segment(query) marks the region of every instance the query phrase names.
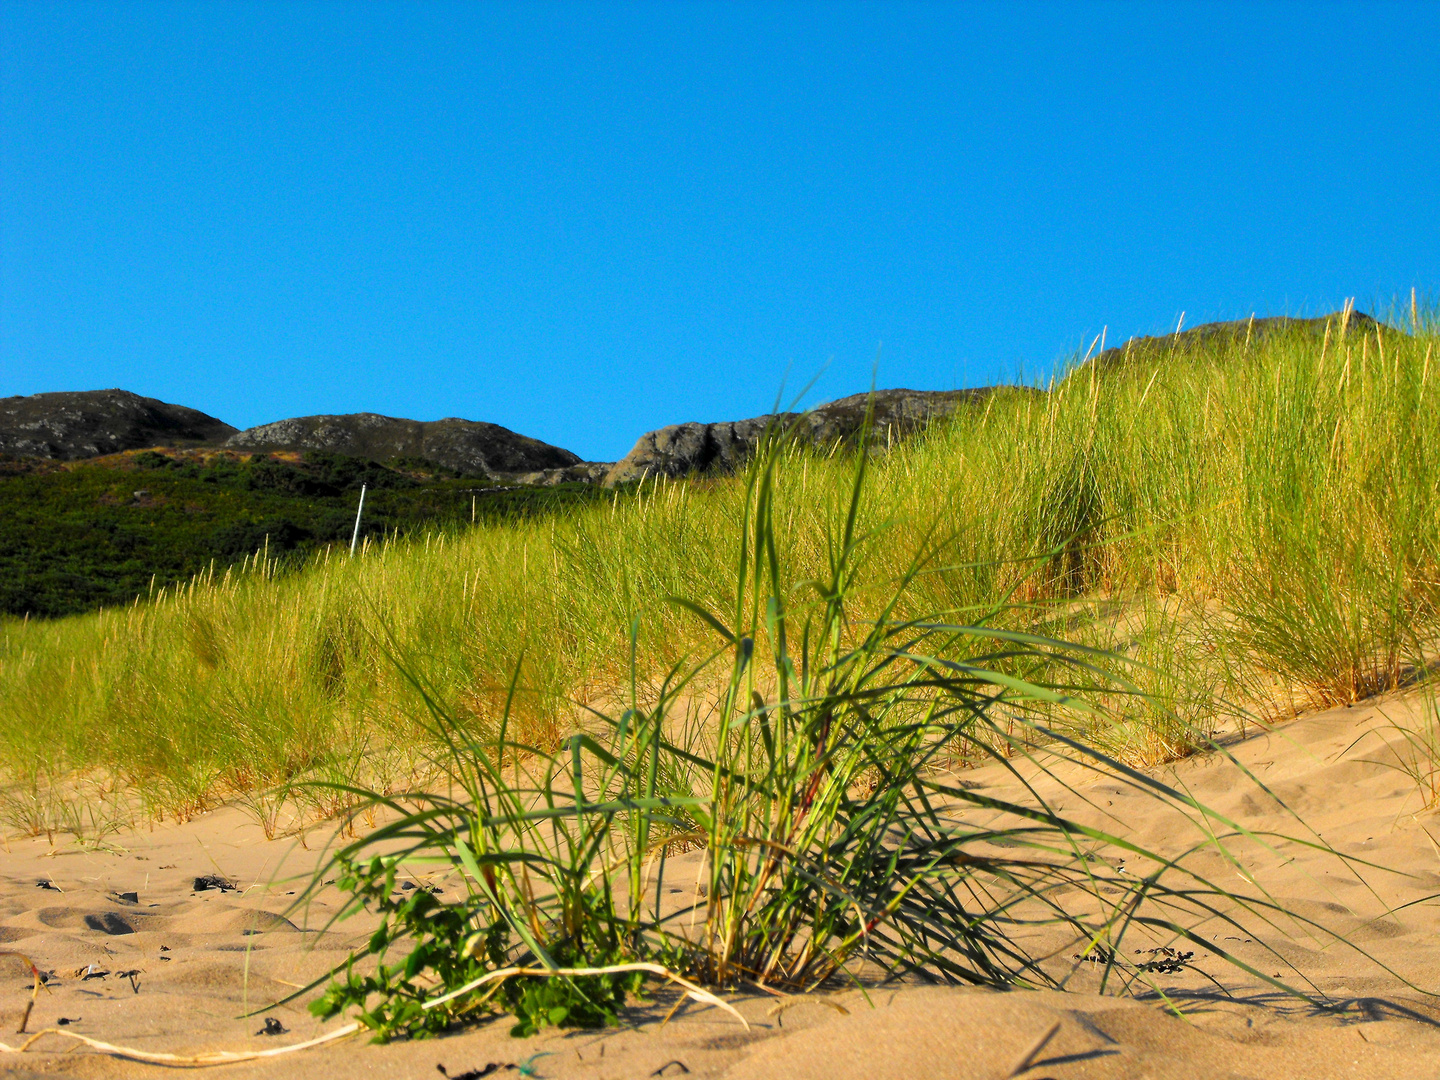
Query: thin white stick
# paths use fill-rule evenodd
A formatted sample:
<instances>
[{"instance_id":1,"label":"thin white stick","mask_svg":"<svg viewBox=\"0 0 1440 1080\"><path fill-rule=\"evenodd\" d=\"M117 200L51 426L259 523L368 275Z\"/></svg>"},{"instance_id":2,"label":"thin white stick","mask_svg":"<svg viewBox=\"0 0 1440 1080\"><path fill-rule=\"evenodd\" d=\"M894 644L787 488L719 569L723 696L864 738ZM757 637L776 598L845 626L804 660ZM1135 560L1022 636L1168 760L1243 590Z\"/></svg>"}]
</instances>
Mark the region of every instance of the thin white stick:
<instances>
[{"instance_id":1,"label":"thin white stick","mask_svg":"<svg viewBox=\"0 0 1440 1080\"><path fill-rule=\"evenodd\" d=\"M24 1053L41 1037L52 1034L72 1039L101 1052L122 1058L160 1065L187 1068L200 1068L273 1057L309 1048L349 1036L361 1028L357 1021L309 1041L261 1051L215 1051L194 1055L182 1055L145 1051L102 1042L77 1033L50 1028L35 1033L16 1048L0 1042L0 1053ZM700 1003L713 1005L734 1016L748 1032L749 1024L735 1008L712 994L660 965L647 963L632 963L590 968L559 968L555 969L512 967L491 972L446 994L422 1003L422 1011L433 1009L488 982L516 976L537 977L571 976L580 977L631 971L643 971L665 977L683 987L686 996Z\"/></svg>"},{"instance_id":2,"label":"thin white stick","mask_svg":"<svg viewBox=\"0 0 1440 1080\"><path fill-rule=\"evenodd\" d=\"M272 1057L320 1045L355 1033L361 1027L356 1021L337 1030L305 1042L259 1051L215 1051L189 1056L145 1051L113 1045L73 1032L50 1028L35 1033L17 1048L0 1042L0 1053L23 1053L39 1038L52 1034L72 1039L107 1054L141 1062L179 1067L206 1067Z\"/></svg>"},{"instance_id":3,"label":"thin white stick","mask_svg":"<svg viewBox=\"0 0 1440 1080\"><path fill-rule=\"evenodd\" d=\"M355 552L366 490L366 484L362 483L362 488L360 496L350 550L350 555L353 559Z\"/></svg>"}]
</instances>

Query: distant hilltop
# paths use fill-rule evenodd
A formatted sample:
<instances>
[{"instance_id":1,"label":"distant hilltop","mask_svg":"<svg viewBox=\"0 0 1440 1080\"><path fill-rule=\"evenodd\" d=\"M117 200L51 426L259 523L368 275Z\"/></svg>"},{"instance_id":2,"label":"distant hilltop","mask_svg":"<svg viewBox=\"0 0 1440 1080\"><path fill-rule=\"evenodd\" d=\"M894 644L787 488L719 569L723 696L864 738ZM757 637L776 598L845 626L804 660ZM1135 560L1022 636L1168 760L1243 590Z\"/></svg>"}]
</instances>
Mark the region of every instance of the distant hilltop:
<instances>
[{"instance_id":1,"label":"distant hilltop","mask_svg":"<svg viewBox=\"0 0 1440 1080\"><path fill-rule=\"evenodd\" d=\"M466 475L499 477L542 473L537 482L555 478L584 464L575 453L490 423L451 418L428 422L388 417L371 413L301 417L254 427L230 436L224 444L227 448L250 451L289 450L315 450L382 461L407 458L425 460Z\"/></svg>"},{"instance_id":2,"label":"distant hilltop","mask_svg":"<svg viewBox=\"0 0 1440 1080\"><path fill-rule=\"evenodd\" d=\"M981 404L996 392L1039 392L1015 388L991 387L950 391L883 390L849 396L802 413L769 414L744 420L709 423L688 422L643 434L629 453L606 472L603 483L608 486L663 476L675 478L695 473L726 473L738 470L754 451L765 431L773 426L820 450L857 440L870 413L872 441L884 445L911 436L932 422L961 408Z\"/></svg>"},{"instance_id":3,"label":"distant hilltop","mask_svg":"<svg viewBox=\"0 0 1440 1080\"><path fill-rule=\"evenodd\" d=\"M783 427L791 437L821 449L855 442L873 408L871 440L885 445L914 435L936 419L986 402L994 393L1041 393L1032 388L990 387L947 391L891 389L852 395L801 413L784 413L731 421L678 423L643 434L621 462L585 462L572 452L491 423L453 418L424 422L367 413L311 416L282 420L241 431L199 411L120 390L50 393L0 399L0 455L72 460L152 447L217 447L243 452L318 451L378 461L424 461L456 472L514 485L551 485L573 481L616 486L652 477L731 473L743 465L771 425ZM1168 357L1238 347L1283 334L1313 337L1350 334L1401 335L1362 312L1349 310L1311 319L1280 317L1207 323L1174 334L1133 338L1090 359L1091 370L1158 362Z\"/></svg>"},{"instance_id":4,"label":"distant hilltop","mask_svg":"<svg viewBox=\"0 0 1440 1080\"><path fill-rule=\"evenodd\" d=\"M854 441L863 428L867 408L873 408L871 439L883 445L914 435L934 420L987 402L994 393L1043 393L1030 387L988 387L953 391L882 390L843 398L801 414L785 413L734 421L671 425L642 435L629 453L607 471L602 481L607 487L652 477L734 472L752 454L764 432L773 424L788 431L792 437L821 449ZM1279 317L1204 324L1174 334L1132 338L1121 346L1105 350L1089 362L1099 369L1158 362L1168 357L1253 343L1282 334L1311 336L1320 341L1326 333L1401 334L1361 312L1347 311L1310 319Z\"/></svg>"},{"instance_id":5,"label":"distant hilltop","mask_svg":"<svg viewBox=\"0 0 1440 1080\"><path fill-rule=\"evenodd\" d=\"M234 434L237 428L197 410L144 397L121 389L79 392L59 392L0 398L0 453L21 457L73 460L162 445L185 446L220 442Z\"/></svg>"}]
</instances>

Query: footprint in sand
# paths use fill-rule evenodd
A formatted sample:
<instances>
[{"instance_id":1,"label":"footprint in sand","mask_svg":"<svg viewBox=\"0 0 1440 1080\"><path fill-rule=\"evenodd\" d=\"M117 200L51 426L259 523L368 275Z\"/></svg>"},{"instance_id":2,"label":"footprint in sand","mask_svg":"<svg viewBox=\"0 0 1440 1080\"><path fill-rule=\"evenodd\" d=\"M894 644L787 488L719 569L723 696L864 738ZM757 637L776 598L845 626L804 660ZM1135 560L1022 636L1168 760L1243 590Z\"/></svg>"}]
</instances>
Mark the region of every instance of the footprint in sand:
<instances>
[{"instance_id":1,"label":"footprint in sand","mask_svg":"<svg viewBox=\"0 0 1440 1080\"><path fill-rule=\"evenodd\" d=\"M98 915L90 914L85 915L83 920L86 927L113 936L126 935L135 933L135 928L124 918L114 912L106 912Z\"/></svg>"}]
</instances>

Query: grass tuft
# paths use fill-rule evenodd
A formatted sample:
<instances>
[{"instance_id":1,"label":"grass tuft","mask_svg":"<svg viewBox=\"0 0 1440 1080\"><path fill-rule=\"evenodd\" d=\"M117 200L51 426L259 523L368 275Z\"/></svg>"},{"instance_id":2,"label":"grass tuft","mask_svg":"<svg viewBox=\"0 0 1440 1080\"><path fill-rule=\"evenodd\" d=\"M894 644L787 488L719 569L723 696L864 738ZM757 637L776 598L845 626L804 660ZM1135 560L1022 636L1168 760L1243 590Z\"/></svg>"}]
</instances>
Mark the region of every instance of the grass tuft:
<instances>
[{"instance_id":1,"label":"grass tuft","mask_svg":"<svg viewBox=\"0 0 1440 1080\"><path fill-rule=\"evenodd\" d=\"M1052 716L1103 717L1100 695L1140 693L1126 676L1135 665L1113 652L993 625L905 615L907 595L944 543L928 544L866 618L852 610L869 560L890 539L887 525L867 524L863 496L868 460L858 459L849 496L828 519L824 576L798 580L783 561L775 453L752 468L736 530L735 586L728 611L680 598L673 605L702 624L715 646L704 656L675 662L648 703L634 680L626 709L589 709L589 721L553 749L512 737L507 709L493 738L474 733L420 675L406 673L428 713L438 785L396 794L346 789L388 822L339 849L313 882L336 878L353 900L338 919L365 909L381 919L367 947L344 964L311 1010L323 1018L351 1011L379 1040L430 1035L499 1008L514 1015L517 1036L548 1026L609 1025L649 971L713 988L751 986L801 993L838 980L865 982L904 976L986 986L1064 986L1086 965L1127 989L1189 962L1165 943L1190 940L1276 987L1309 997L1220 950L1201 927L1292 924L1333 939L1321 925L1295 917L1261 891L1243 896L1199 869L1207 856L1238 865L1228 843L1289 839L1257 836L1162 783L1047 725ZM1074 780L1092 773L1159 803L1196 835L1184 855L1165 855L1059 809L1057 796L1080 798ZM977 792L946 765L957 744L1001 764L1014 782L1015 794ZM1159 943L1166 962L1132 960L1129 945ZM440 872L459 895L443 900L422 883ZM630 627L630 670L640 672L638 621ZM524 982L507 977L518 970L552 977ZM396 891L406 874L422 887Z\"/></svg>"}]
</instances>

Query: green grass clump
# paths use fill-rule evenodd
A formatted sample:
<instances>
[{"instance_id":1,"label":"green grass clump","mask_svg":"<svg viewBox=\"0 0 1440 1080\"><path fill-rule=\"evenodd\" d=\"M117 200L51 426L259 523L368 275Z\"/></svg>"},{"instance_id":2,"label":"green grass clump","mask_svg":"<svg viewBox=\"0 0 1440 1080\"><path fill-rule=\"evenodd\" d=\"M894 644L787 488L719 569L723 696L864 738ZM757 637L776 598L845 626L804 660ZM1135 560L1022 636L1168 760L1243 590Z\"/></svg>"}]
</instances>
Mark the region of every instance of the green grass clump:
<instances>
[{"instance_id":1,"label":"green grass clump","mask_svg":"<svg viewBox=\"0 0 1440 1080\"><path fill-rule=\"evenodd\" d=\"M1164 760L1204 746L1208 729L1224 717L1278 718L1315 704L1346 702L1399 685L1434 646L1440 606L1440 418L1435 326L1417 318L1410 334L1348 331L1337 317L1328 334L1227 341L1157 362L1078 367L1044 393L1004 392L872 460L856 531L883 535L846 584L846 608L853 619L971 623L1089 645L1143 662L1130 675L1143 695L1106 691L1096 717L1057 710L1051 721L1134 764ZM732 539L751 516L749 477L645 485L544 515L496 520L369 544L355 560L321 552L301 570L280 574L266 558L217 569L130 606L57 621L0 623L0 760L9 824L32 832L65 827L59 814L77 770L141 801L140 813L178 816L241 795L272 825L344 807L297 784L315 776L402 787L436 737L389 653L433 690L468 734L493 740L504 723L511 738L550 752L575 731L585 704L606 711L634 691L638 707L654 708L670 668L710 647L708 626L664 598L679 595L713 613L737 604ZM830 575L834 515L851 502L853 455L817 455L790 446L773 460L772 520L781 598ZM1060 681L1059 660L1005 659L1013 676ZM762 621L756 649L773 647Z\"/></svg>"},{"instance_id":2,"label":"green grass clump","mask_svg":"<svg viewBox=\"0 0 1440 1080\"><path fill-rule=\"evenodd\" d=\"M1216 927L1289 923L1320 936L1326 932L1262 895L1241 896L1195 867L1234 839L1263 841L1170 788L1044 726L1049 717L1099 711L1083 687L1131 692L1125 659L1039 635L901 613L943 544L924 547L866 616L855 610L867 566L892 541L888 526L864 527L861 459L849 498L827 520L824 573L798 583L785 563L773 457L753 470L732 536L739 539L731 604L722 612L679 597L671 603L716 646L706 655L672 665L651 701L641 701L637 641L632 630L630 705L622 710L597 710L556 748L526 743L504 712L493 735L476 733L419 677L413 683L427 707L436 785L397 793L348 790L389 821L339 850L313 885L335 877L353 901L336 919L367 909L381 920L367 947L340 967L312 1011L323 1018L351 1012L380 1040L430 1035L498 1008L515 1015L517 1036L546 1027L610 1024L649 969L691 985L809 991L837 980L860 981L911 974L954 984L1063 987L1084 964L1056 960L1055 940L1080 949L1107 982L1148 986L1156 964L1126 959L1145 945L1190 941L1284 990L1308 997L1230 956L1212 940ZM1158 854L1058 811L1040 784L1075 795L1060 777L1066 761L1160 803L1195 830L1194 846L1181 857ZM1021 788L1016 798L982 794L958 782L949 766L959 745L1007 766ZM423 878L443 871L450 896L395 889L401 875ZM670 869L683 847L699 849L698 866ZM1023 747L1044 740L1052 752L1032 758ZM1115 853L1130 859L1128 874L1110 864Z\"/></svg>"}]
</instances>

